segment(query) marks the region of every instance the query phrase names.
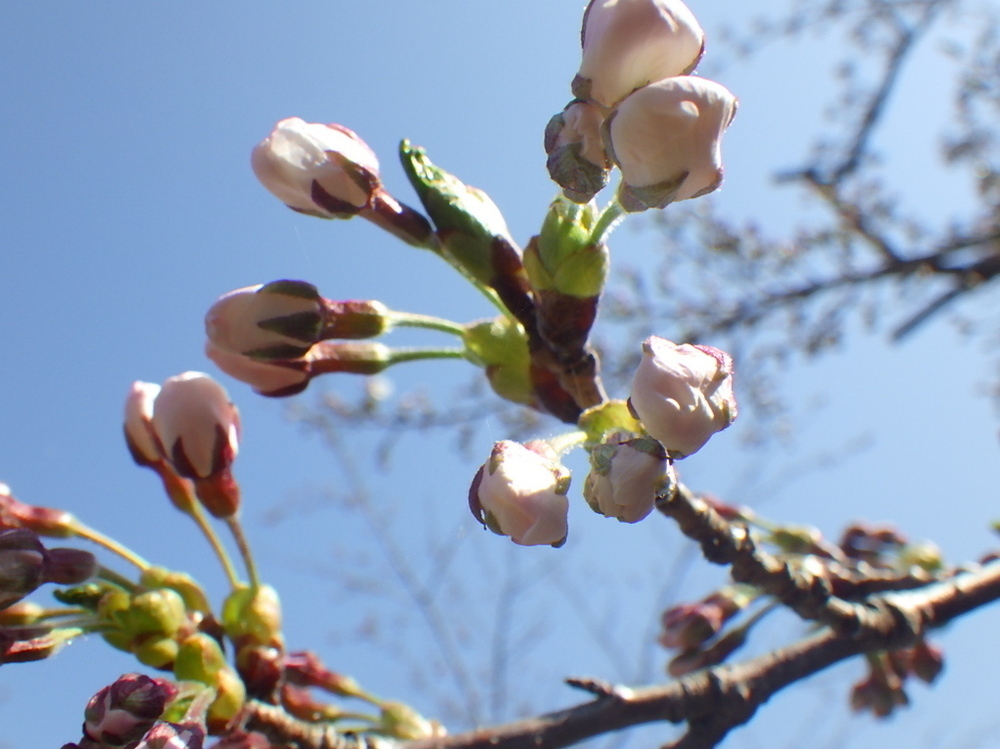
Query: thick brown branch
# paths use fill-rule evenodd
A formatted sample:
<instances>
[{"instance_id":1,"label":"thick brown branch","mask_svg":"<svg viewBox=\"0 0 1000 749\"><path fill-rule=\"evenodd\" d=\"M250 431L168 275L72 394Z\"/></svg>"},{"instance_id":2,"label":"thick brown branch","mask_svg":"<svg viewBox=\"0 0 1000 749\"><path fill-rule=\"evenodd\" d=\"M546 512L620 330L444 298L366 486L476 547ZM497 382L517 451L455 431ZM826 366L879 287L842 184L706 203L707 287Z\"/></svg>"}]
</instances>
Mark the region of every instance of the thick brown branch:
<instances>
[{"instance_id":1,"label":"thick brown branch","mask_svg":"<svg viewBox=\"0 0 1000 749\"><path fill-rule=\"evenodd\" d=\"M782 649L736 665L725 665L698 672L666 685L631 689L617 687L612 694L568 709L496 727L480 729L453 736L409 742L405 749L557 749L598 735L653 721L688 722L691 729L668 749L700 749L714 746L733 728L746 722L761 705L782 689L847 658L868 651L905 646L928 629L939 627L959 616L1000 598L1000 562L917 591L880 596L869 602L879 625L866 628L860 637L850 637L827 630Z\"/></svg>"}]
</instances>

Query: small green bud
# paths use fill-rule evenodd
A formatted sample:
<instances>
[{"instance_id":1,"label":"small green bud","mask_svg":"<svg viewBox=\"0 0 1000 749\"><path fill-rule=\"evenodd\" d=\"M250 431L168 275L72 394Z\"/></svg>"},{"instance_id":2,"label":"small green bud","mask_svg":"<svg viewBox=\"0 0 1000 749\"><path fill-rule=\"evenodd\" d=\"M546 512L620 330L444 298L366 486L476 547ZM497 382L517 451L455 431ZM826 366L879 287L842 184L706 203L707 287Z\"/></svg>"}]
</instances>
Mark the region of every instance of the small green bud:
<instances>
[{"instance_id":1,"label":"small green bud","mask_svg":"<svg viewBox=\"0 0 1000 749\"><path fill-rule=\"evenodd\" d=\"M237 588L227 597L222 610L222 625L227 636L234 641L245 640L258 645L273 645L281 642L281 609L277 592L272 586L262 585L256 588L245 587Z\"/></svg>"},{"instance_id":2,"label":"small green bud","mask_svg":"<svg viewBox=\"0 0 1000 749\"><path fill-rule=\"evenodd\" d=\"M169 668L176 658L179 648L177 641L171 637L163 637L144 640L133 644L131 650L138 660L145 665L158 669Z\"/></svg>"},{"instance_id":3,"label":"small green bud","mask_svg":"<svg viewBox=\"0 0 1000 749\"><path fill-rule=\"evenodd\" d=\"M171 637L175 635L188 620L186 607L182 598L175 590L163 588L145 592L135 596L127 613L127 627L134 635L151 634L160 634Z\"/></svg>"},{"instance_id":4,"label":"small green bud","mask_svg":"<svg viewBox=\"0 0 1000 749\"><path fill-rule=\"evenodd\" d=\"M173 667L174 675L179 679L197 681L215 688L218 692L209 709L209 721L217 724L227 722L238 713L246 697L244 685L235 671L228 663L217 641L205 633L195 633L182 641Z\"/></svg>"},{"instance_id":5,"label":"small green bud","mask_svg":"<svg viewBox=\"0 0 1000 749\"><path fill-rule=\"evenodd\" d=\"M532 286L537 291L554 291L574 297L587 298L600 295L608 275L609 259L607 245L593 242L592 235L599 216L594 203L581 205L561 196L552 202L539 234L529 244L524 257L525 268Z\"/></svg>"},{"instance_id":6,"label":"small green bud","mask_svg":"<svg viewBox=\"0 0 1000 749\"><path fill-rule=\"evenodd\" d=\"M466 326L463 341L471 359L484 368L491 386L498 395L512 402L530 405L536 403L531 375L531 361L526 334L521 326L505 317L499 317L492 320L473 322Z\"/></svg>"},{"instance_id":7,"label":"small green bud","mask_svg":"<svg viewBox=\"0 0 1000 749\"><path fill-rule=\"evenodd\" d=\"M187 609L207 614L211 612L211 606L205 593L198 583L188 574L157 566L152 566L144 570L140 578L140 584L148 588L164 588L173 590L180 595Z\"/></svg>"}]
</instances>

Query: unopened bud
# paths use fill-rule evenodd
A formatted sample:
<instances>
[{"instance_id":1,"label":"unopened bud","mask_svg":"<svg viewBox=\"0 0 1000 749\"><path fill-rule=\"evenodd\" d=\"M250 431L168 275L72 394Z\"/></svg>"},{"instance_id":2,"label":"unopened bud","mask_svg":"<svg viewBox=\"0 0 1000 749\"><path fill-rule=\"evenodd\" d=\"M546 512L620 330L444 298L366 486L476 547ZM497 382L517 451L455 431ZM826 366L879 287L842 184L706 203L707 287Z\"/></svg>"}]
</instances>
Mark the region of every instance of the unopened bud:
<instances>
[{"instance_id":1,"label":"unopened bud","mask_svg":"<svg viewBox=\"0 0 1000 749\"><path fill-rule=\"evenodd\" d=\"M84 735L93 740L117 747L139 741L161 716L167 705L178 693L178 688L168 681L135 673L122 675L112 684L100 690L89 702L85 711Z\"/></svg>"},{"instance_id":2,"label":"unopened bud","mask_svg":"<svg viewBox=\"0 0 1000 749\"><path fill-rule=\"evenodd\" d=\"M502 441L495 444L489 461L479 470L470 489L470 507L475 518L496 534L509 536L516 544L562 546L567 536L568 501L566 497L570 482L570 472L557 461L545 456L517 442Z\"/></svg>"},{"instance_id":3,"label":"unopened bud","mask_svg":"<svg viewBox=\"0 0 1000 749\"><path fill-rule=\"evenodd\" d=\"M656 81L692 72L700 59L704 48L704 33L692 12L679 0L591 0L584 13L582 36L583 55L580 69L571 87L578 98L593 100L606 107L611 107L634 90Z\"/></svg>"},{"instance_id":4,"label":"unopened bud","mask_svg":"<svg viewBox=\"0 0 1000 749\"><path fill-rule=\"evenodd\" d=\"M370 147L350 129L336 124L307 123L296 116L279 121L270 135L253 149L251 161L254 172L265 188L294 210L322 218L349 218L369 205L380 186L378 161Z\"/></svg>"},{"instance_id":5,"label":"unopened bud","mask_svg":"<svg viewBox=\"0 0 1000 749\"><path fill-rule=\"evenodd\" d=\"M619 202L627 211L641 211L650 208L661 208L672 202L699 197L715 190L722 184L721 137L737 112L737 99L720 84L703 78L683 76L658 81L639 89L627 97L604 122L605 143L613 161L621 168L622 176L619 191Z\"/></svg>"},{"instance_id":6,"label":"unopened bud","mask_svg":"<svg viewBox=\"0 0 1000 749\"><path fill-rule=\"evenodd\" d=\"M217 694L209 709L210 728L214 725L224 725L237 715L246 697L246 691L242 681L230 665L216 640L204 633L195 633L182 641L174 665L174 674L178 679L198 681L216 689Z\"/></svg>"},{"instance_id":7,"label":"unopened bud","mask_svg":"<svg viewBox=\"0 0 1000 749\"><path fill-rule=\"evenodd\" d=\"M594 511L622 522L633 523L640 521L652 512L656 497L667 490L677 480L662 444L650 437L632 437L627 434L618 434L593 447L590 452L591 469L584 487L584 497Z\"/></svg>"},{"instance_id":8,"label":"unopened bud","mask_svg":"<svg viewBox=\"0 0 1000 749\"><path fill-rule=\"evenodd\" d=\"M700 450L713 434L729 427L737 417L737 406L733 390L733 366L731 356L713 347L685 344L679 345L653 335L642 344L643 356L634 378L629 402L648 433L664 446L671 457L681 458Z\"/></svg>"}]
</instances>

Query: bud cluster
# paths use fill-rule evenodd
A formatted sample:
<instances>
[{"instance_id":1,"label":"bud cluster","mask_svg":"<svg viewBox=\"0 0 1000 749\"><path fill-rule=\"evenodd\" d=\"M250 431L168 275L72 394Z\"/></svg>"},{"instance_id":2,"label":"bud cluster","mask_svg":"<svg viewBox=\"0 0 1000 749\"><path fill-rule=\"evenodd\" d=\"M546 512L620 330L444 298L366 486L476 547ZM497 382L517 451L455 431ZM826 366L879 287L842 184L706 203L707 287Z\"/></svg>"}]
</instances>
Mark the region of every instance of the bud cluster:
<instances>
[{"instance_id":1,"label":"bud cluster","mask_svg":"<svg viewBox=\"0 0 1000 749\"><path fill-rule=\"evenodd\" d=\"M867 658L869 672L866 677L853 685L850 700L851 707L857 711L869 711L878 718L888 718L897 708L909 705L909 698L905 689L907 680L912 676L927 684L933 683L944 669L943 652L922 638L911 647L871 653Z\"/></svg>"},{"instance_id":2,"label":"bud cluster","mask_svg":"<svg viewBox=\"0 0 1000 749\"><path fill-rule=\"evenodd\" d=\"M692 74L704 52L704 33L695 17L681 0L591 0L585 11L582 32L582 62L571 87L575 99L549 122L545 134L548 172L572 201L587 202L607 184L612 166L621 170L618 200L627 211L640 211L707 194L718 188L722 180L720 138L734 117L738 102L727 89L715 82Z\"/></svg>"}]
</instances>

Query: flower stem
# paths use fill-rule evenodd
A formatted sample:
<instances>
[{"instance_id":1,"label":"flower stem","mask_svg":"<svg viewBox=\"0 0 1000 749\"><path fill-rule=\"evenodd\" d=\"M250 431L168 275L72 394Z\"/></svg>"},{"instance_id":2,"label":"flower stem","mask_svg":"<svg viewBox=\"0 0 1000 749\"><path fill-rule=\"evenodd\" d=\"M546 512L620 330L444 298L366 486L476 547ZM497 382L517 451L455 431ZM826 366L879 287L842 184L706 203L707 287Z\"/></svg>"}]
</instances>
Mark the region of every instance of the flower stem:
<instances>
[{"instance_id":1,"label":"flower stem","mask_svg":"<svg viewBox=\"0 0 1000 749\"><path fill-rule=\"evenodd\" d=\"M75 536L86 539L119 556L134 565L142 571L146 570L152 565L142 557L118 542L93 529L74 518L70 527Z\"/></svg>"},{"instance_id":2,"label":"flower stem","mask_svg":"<svg viewBox=\"0 0 1000 749\"><path fill-rule=\"evenodd\" d=\"M624 219L628 214L617 200L613 200L604 209L595 225L591 235L592 241L597 244L606 242L608 237L611 233Z\"/></svg>"},{"instance_id":3,"label":"flower stem","mask_svg":"<svg viewBox=\"0 0 1000 749\"><path fill-rule=\"evenodd\" d=\"M587 439L587 434L583 431L576 430L571 432L551 438L545 441L560 457L576 447L585 443Z\"/></svg>"},{"instance_id":4,"label":"flower stem","mask_svg":"<svg viewBox=\"0 0 1000 749\"><path fill-rule=\"evenodd\" d=\"M218 535L210 524L200 502L194 501L188 513L203 533L221 564L230 586L234 589L239 585L240 581L231 558L223 546Z\"/></svg>"},{"instance_id":5,"label":"flower stem","mask_svg":"<svg viewBox=\"0 0 1000 749\"><path fill-rule=\"evenodd\" d=\"M415 327L436 330L453 334L460 337L464 335L465 331L464 327L452 321L432 316L413 313L392 312L390 318L393 325L400 327Z\"/></svg>"},{"instance_id":6,"label":"flower stem","mask_svg":"<svg viewBox=\"0 0 1000 749\"><path fill-rule=\"evenodd\" d=\"M237 545L238 549L246 567L250 585L252 589L258 588L260 584L255 562L247 540L238 518L235 514L225 519Z\"/></svg>"},{"instance_id":7,"label":"flower stem","mask_svg":"<svg viewBox=\"0 0 1000 749\"><path fill-rule=\"evenodd\" d=\"M133 592L139 587L136 583L130 580L114 570L101 565L98 569L96 576L103 580L119 587L126 591Z\"/></svg>"},{"instance_id":8,"label":"flower stem","mask_svg":"<svg viewBox=\"0 0 1000 749\"><path fill-rule=\"evenodd\" d=\"M398 348L391 351L390 365L410 361L429 359L467 358L467 353L465 349L457 348L414 348Z\"/></svg>"}]
</instances>

